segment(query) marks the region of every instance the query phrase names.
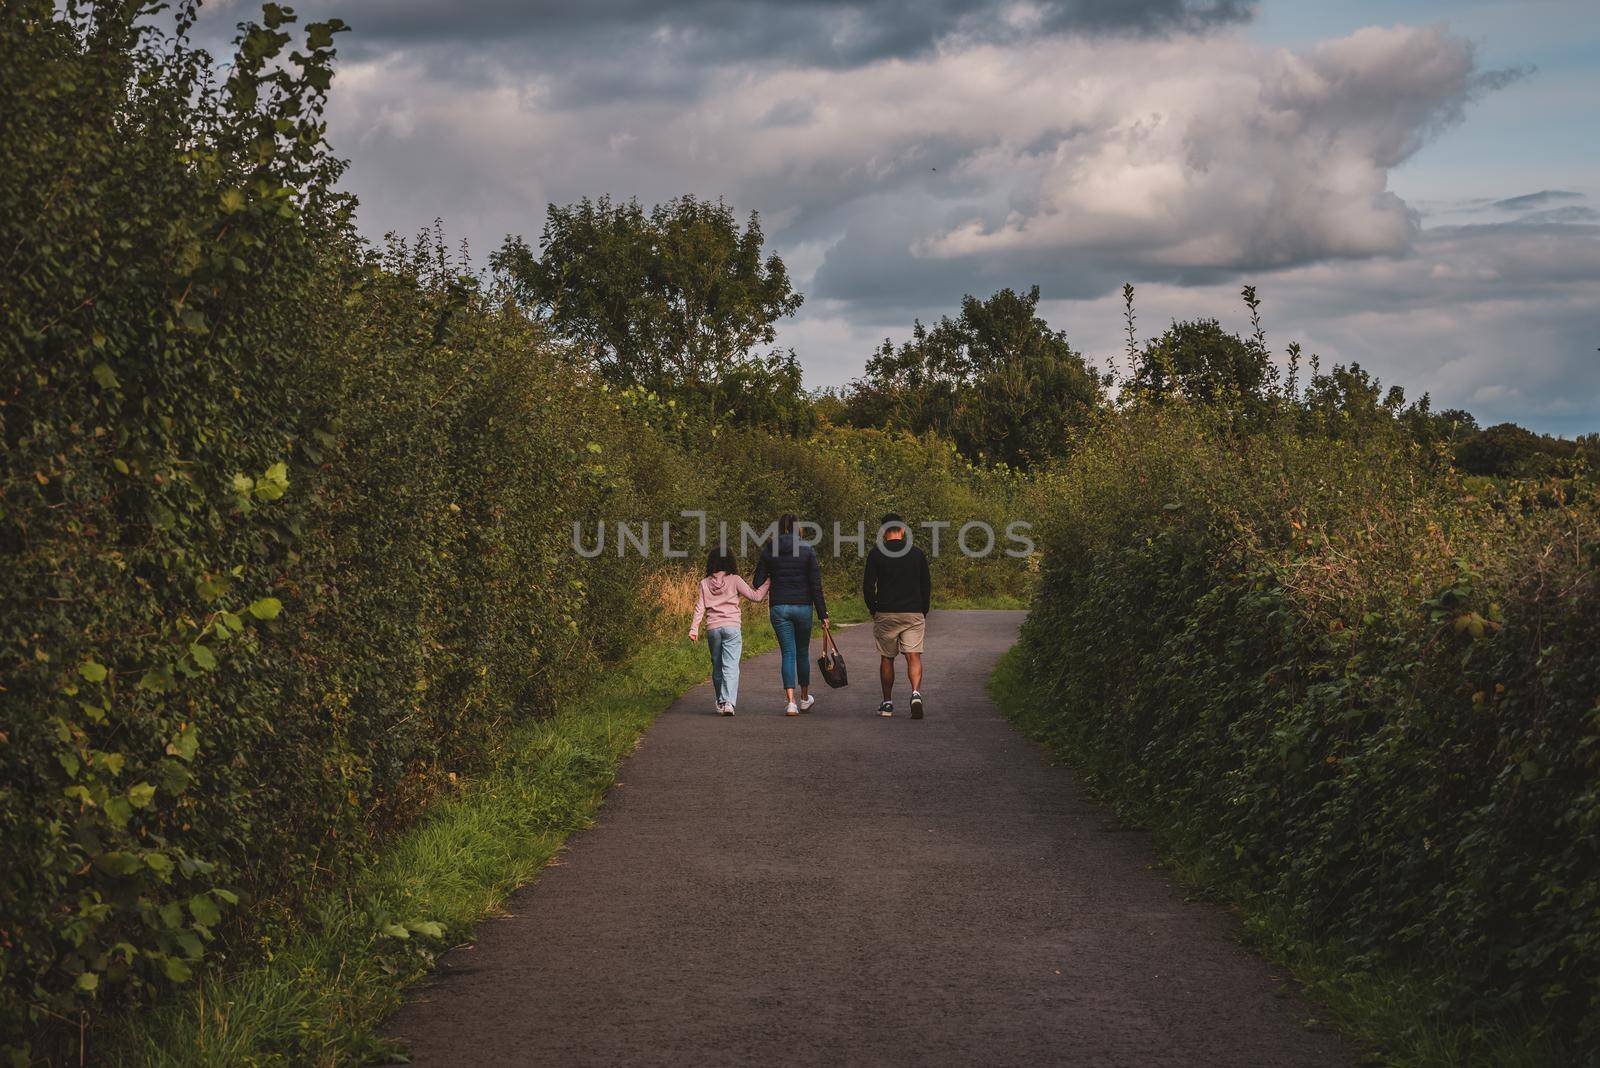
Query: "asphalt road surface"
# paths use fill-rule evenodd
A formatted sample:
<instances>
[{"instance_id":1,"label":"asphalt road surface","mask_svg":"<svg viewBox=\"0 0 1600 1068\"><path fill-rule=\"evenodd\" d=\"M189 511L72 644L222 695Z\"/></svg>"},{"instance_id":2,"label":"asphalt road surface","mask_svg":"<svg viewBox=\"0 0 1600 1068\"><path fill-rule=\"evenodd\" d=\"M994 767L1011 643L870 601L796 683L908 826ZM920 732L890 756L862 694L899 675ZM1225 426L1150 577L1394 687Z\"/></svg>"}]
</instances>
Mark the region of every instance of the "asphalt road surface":
<instances>
[{"instance_id":1,"label":"asphalt road surface","mask_svg":"<svg viewBox=\"0 0 1600 1068\"><path fill-rule=\"evenodd\" d=\"M421 1065L1322 1065L1355 1063L1353 1051L1327 1030L1305 1026L1310 1012L1273 969L1239 946L1234 921L1222 909L1186 902L1156 866L1147 837L1121 829L1110 811L1084 800L1071 775L1010 728L983 690L995 660L1014 640L1022 612L934 612L927 628L926 720L909 720L902 673L894 719L878 718L877 658L867 626L840 630L853 683L840 691L818 684L819 704L808 716L785 718L775 652L745 662L737 718L714 716L709 682L691 691L658 720L623 769L593 828L575 836L557 863L509 900L507 914L482 924L474 945L453 951L388 1026Z\"/></svg>"}]
</instances>

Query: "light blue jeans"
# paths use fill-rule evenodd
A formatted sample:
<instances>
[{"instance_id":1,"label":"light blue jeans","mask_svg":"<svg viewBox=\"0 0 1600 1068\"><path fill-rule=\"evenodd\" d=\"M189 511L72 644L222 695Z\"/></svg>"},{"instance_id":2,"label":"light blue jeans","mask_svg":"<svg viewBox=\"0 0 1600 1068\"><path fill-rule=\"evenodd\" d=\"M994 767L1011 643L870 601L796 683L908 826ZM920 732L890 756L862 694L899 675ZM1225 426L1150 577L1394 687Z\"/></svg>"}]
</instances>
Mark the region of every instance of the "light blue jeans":
<instances>
[{"instance_id":1,"label":"light blue jeans","mask_svg":"<svg viewBox=\"0 0 1600 1068\"><path fill-rule=\"evenodd\" d=\"M781 650L781 675L784 688L809 687L810 675L809 644L813 621L813 611L811 604L775 604L770 607L770 621Z\"/></svg>"},{"instance_id":2,"label":"light blue jeans","mask_svg":"<svg viewBox=\"0 0 1600 1068\"><path fill-rule=\"evenodd\" d=\"M728 626L707 630L706 635L711 661L712 680L717 701L736 706L742 648L742 629L738 626Z\"/></svg>"}]
</instances>

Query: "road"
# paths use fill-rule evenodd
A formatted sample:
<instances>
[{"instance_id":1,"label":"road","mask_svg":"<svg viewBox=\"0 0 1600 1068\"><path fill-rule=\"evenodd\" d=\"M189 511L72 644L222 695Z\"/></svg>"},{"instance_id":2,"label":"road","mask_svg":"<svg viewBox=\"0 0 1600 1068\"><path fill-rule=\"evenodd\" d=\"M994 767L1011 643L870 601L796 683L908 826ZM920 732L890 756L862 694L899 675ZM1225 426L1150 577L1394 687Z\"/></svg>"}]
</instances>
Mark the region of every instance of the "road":
<instances>
[{"instance_id":1,"label":"road","mask_svg":"<svg viewBox=\"0 0 1600 1068\"><path fill-rule=\"evenodd\" d=\"M1157 866L1147 836L1121 829L1109 811L1086 800L1067 769L1049 766L1039 748L1013 731L983 691L995 660L1014 640L1022 612L935 612L929 620L925 721L907 718L903 677L894 719L877 718L876 656L867 626L839 633L854 681L842 691L822 688L813 714L784 718L775 652L745 662L738 717L714 716L709 682L684 696L649 729L591 829L575 836L560 859L479 930L475 944L452 952L388 1026L421 1065L1326 1065L1355 1063L1354 1051L1326 1030L1303 1025L1312 1010L1286 989L1280 974L1239 946L1234 920L1221 908L1186 902Z\"/></svg>"}]
</instances>

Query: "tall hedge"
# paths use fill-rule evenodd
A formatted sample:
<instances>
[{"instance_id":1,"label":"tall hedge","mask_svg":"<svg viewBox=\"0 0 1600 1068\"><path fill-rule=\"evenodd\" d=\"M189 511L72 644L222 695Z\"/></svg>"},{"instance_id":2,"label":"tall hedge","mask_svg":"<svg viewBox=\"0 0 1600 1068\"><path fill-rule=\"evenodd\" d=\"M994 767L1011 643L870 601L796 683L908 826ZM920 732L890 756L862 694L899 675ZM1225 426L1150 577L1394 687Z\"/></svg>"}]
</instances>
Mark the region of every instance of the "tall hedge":
<instances>
[{"instance_id":1,"label":"tall hedge","mask_svg":"<svg viewBox=\"0 0 1600 1068\"><path fill-rule=\"evenodd\" d=\"M1038 688L1033 725L1059 743L1101 786L1174 839L1209 856L1237 892L1271 902L1307 940L1338 942L1357 971L1385 963L1417 975L1435 992L1441 1019L1469 1027L1524 1022L1574 1054L1600 1046L1600 508L1591 489L1576 500L1533 486L1469 495L1442 463L1389 436L1333 441L1283 432L1236 439L1202 416L1177 406L1113 418L1042 486L1046 519L1042 584L1023 635L1028 668Z\"/></svg>"},{"instance_id":2,"label":"tall hedge","mask_svg":"<svg viewBox=\"0 0 1600 1068\"><path fill-rule=\"evenodd\" d=\"M572 519L659 511L623 416L566 365L544 336L428 241L372 254L355 241L320 118L337 24L309 25L292 53L289 15L272 5L244 32L227 81L180 36L158 34L150 4L100 3L81 10L28 0L0 13L0 94L8 111L0 135L0 434L0 688L0 1031L8 1045L46 1054L109 1008L140 1002L187 978L220 936L258 928L262 902L291 903L385 827L410 816L443 776L483 758L508 718L547 709L594 661L625 646L637 608L640 564L580 560L569 550Z\"/></svg>"},{"instance_id":3,"label":"tall hedge","mask_svg":"<svg viewBox=\"0 0 1600 1068\"><path fill-rule=\"evenodd\" d=\"M289 12L269 3L225 69L185 40L192 9L116 0L85 5L19 0L0 11L0 474L0 1053L76 1060L101 1015L141 1004L272 933L276 921L420 809L449 778L489 761L510 721L542 713L653 630L646 572L662 561L575 554L571 524L671 519L689 507L760 524L786 510L852 526L882 509L885 464L922 473L891 502L911 515L953 506L988 515L1014 492L1014 479L954 462L941 442L841 431L807 443L704 425L655 395L607 389L517 308L507 289L454 259L437 233L375 249L358 240L321 122L338 23L295 28ZM1014 565L996 583L1027 579Z\"/></svg>"},{"instance_id":4,"label":"tall hedge","mask_svg":"<svg viewBox=\"0 0 1600 1068\"><path fill-rule=\"evenodd\" d=\"M9 1040L51 1020L74 1028L87 1008L185 978L239 894L238 873L228 864L229 798L245 799L254 781L238 766L252 736L270 728L283 678L283 578L310 503L301 489L303 416L316 381L306 364L329 345L326 309L341 293L322 247L339 239L343 206L328 190L340 167L322 148L320 116L334 27L310 26L296 66L274 66L288 39L277 12L248 32L229 80L213 81L208 57L152 30L142 3L57 8L47 0L19 0L0 12L0 96L7 112L0 134L0 422L0 568L4 719L0 723L0 831L7 857L0 869L0 1030Z\"/></svg>"}]
</instances>

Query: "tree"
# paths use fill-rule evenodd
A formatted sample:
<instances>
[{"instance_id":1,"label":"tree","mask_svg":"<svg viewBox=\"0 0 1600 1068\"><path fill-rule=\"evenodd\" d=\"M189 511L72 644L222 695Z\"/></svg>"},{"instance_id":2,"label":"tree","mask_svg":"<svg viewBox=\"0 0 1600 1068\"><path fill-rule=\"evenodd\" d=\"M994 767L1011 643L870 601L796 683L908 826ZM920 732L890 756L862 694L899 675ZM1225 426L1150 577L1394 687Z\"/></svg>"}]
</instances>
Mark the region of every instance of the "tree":
<instances>
[{"instance_id":1,"label":"tree","mask_svg":"<svg viewBox=\"0 0 1600 1068\"><path fill-rule=\"evenodd\" d=\"M608 196L563 207L550 204L539 256L519 237L509 237L490 262L507 280L517 300L540 316L610 382L673 394L682 388L712 385L736 372L747 377L769 367L771 360L753 360L753 349L774 342L776 321L797 311L803 298L792 290L784 262L776 255L762 256L764 238L757 214L752 212L742 232L728 205L685 196L645 211L636 200L614 204Z\"/></svg>"},{"instance_id":2,"label":"tree","mask_svg":"<svg viewBox=\"0 0 1600 1068\"><path fill-rule=\"evenodd\" d=\"M1417 443L1429 449L1440 444L1457 445L1478 432L1480 428L1475 417L1463 409L1445 409L1438 412L1431 411L1431 396L1425 392L1420 400L1406 408L1399 417Z\"/></svg>"},{"instance_id":3,"label":"tree","mask_svg":"<svg viewBox=\"0 0 1600 1068\"><path fill-rule=\"evenodd\" d=\"M1160 397L1175 392L1203 404L1239 403L1265 405L1274 379L1272 365L1263 347L1224 330L1215 318L1180 322L1174 321L1163 335L1146 343L1131 379L1131 389L1152 397Z\"/></svg>"},{"instance_id":4,"label":"tree","mask_svg":"<svg viewBox=\"0 0 1600 1068\"><path fill-rule=\"evenodd\" d=\"M1405 396L1402 387L1392 386L1385 393L1381 382L1355 362L1348 365L1335 365L1329 373L1314 372L1301 400L1300 412L1303 429L1335 438L1354 438L1373 433L1393 433L1397 419L1405 409Z\"/></svg>"},{"instance_id":5,"label":"tree","mask_svg":"<svg viewBox=\"0 0 1600 1068\"><path fill-rule=\"evenodd\" d=\"M957 319L943 318L931 329L916 321L911 340L897 348L887 339L868 363L866 377L852 385L846 408L855 425L899 427L919 432L933 431L952 437L964 454L1023 466L1066 453L1071 429L1082 424L1101 400L1101 380L1060 333L1036 314L1041 291L1035 285L1025 295L1006 288L986 300L965 296Z\"/></svg>"},{"instance_id":6,"label":"tree","mask_svg":"<svg viewBox=\"0 0 1600 1068\"><path fill-rule=\"evenodd\" d=\"M1455 448L1456 465L1467 474L1516 478L1541 478L1560 472L1564 461L1573 460L1580 451L1577 443L1541 435L1510 422L1491 426L1467 438Z\"/></svg>"}]
</instances>

